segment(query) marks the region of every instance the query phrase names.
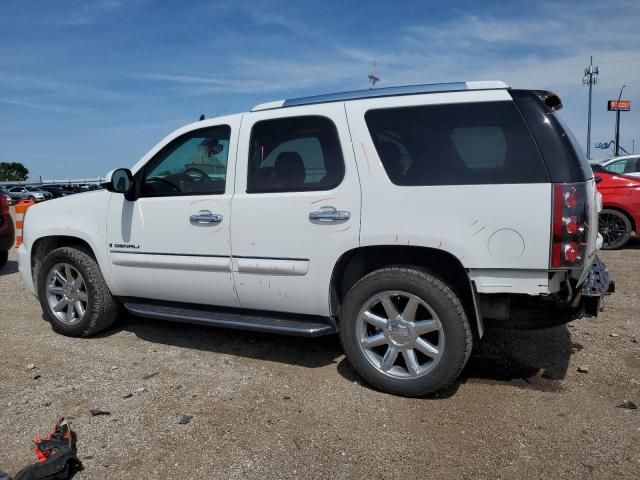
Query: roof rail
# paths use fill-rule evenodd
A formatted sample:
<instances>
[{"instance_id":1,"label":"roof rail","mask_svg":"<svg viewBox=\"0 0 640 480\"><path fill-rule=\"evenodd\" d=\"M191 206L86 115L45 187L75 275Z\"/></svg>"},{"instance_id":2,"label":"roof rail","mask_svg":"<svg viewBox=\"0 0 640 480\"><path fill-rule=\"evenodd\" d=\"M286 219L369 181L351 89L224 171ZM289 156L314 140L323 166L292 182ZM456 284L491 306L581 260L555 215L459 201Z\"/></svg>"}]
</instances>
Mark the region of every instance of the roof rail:
<instances>
[{"instance_id":1,"label":"roof rail","mask_svg":"<svg viewBox=\"0 0 640 480\"><path fill-rule=\"evenodd\" d=\"M410 95L431 93L476 90L506 89L510 88L507 84L501 81L477 81L473 82L453 82L390 87L361 90L311 96L270 102L257 105L250 110L256 111L323 103L370 98L405 95Z\"/></svg>"}]
</instances>

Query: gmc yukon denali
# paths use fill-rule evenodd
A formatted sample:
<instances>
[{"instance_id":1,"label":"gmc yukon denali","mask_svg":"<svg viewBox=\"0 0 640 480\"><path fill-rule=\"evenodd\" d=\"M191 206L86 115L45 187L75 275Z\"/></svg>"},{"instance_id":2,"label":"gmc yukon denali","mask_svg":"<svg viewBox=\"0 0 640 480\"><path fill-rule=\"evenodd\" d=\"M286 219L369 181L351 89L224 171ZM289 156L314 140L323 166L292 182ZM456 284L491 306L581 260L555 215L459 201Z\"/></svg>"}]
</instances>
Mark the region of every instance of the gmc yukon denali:
<instances>
[{"instance_id":1,"label":"gmc yukon denali","mask_svg":"<svg viewBox=\"0 0 640 480\"><path fill-rule=\"evenodd\" d=\"M364 379L383 391L410 396L434 393L457 379L489 319L514 327L540 328L598 314L602 296L613 290L606 268L596 255L602 240L596 227L601 202L590 167L569 129L556 114L562 102L551 92L512 89L502 82L490 81L392 87L284 100L258 105L248 112L199 121L171 133L131 168L109 172L104 189L31 207L26 214L19 264L24 283L38 298L54 331L71 336L90 336L112 325L121 307L142 317L312 337L338 332L347 357Z\"/></svg>"}]
</instances>

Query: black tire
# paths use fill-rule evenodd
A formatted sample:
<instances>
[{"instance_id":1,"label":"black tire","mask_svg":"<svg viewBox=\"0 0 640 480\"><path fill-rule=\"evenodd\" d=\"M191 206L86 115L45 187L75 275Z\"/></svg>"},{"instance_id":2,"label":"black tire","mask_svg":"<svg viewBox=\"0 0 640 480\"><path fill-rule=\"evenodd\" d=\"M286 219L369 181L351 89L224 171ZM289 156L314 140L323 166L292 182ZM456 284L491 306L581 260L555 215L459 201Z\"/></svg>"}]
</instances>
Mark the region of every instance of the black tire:
<instances>
[{"instance_id":1,"label":"black tire","mask_svg":"<svg viewBox=\"0 0 640 480\"><path fill-rule=\"evenodd\" d=\"M472 332L463 306L453 290L439 279L417 267L393 267L375 271L360 279L345 297L340 319L340 338L347 357L356 370L368 383L385 392L407 396L422 396L435 393L453 383L461 373L471 353L473 342ZM415 378L394 378L379 370L368 360L360 347L356 332L359 313L367 301L376 295L386 291L399 291L406 292L417 297L429 305L439 317L446 343L439 362L426 375Z\"/></svg>"},{"instance_id":2,"label":"black tire","mask_svg":"<svg viewBox=\"0 0 640 480\"><path fill-rule=\"evenodd\" d=\"M4 267L8 261L8 251L0 251L0 268Z\"/></svg>"},{"instance_id":3,"label":"black tire","mask_svg":"<svg viewBox=\"0 0 640 480\"><path fill-rule=\"evenodd\" d=\"M90 251L86 247L80 246L57 248L49 253L45 258L39 270L38 283L38 296L45 316L55 331L66 336L77 337L85 337L93 335L111 326L116 319L119 312L119 304L112 296L104 280L97 262ZM61 322L53 312L47 300L47 278L51 269L58 263L68 263L80 273L85 281L88 297L86 312L83 319L78 324L70 325Z\"/></svg>"},{"instance_id":4,"label":"black tire","mask_svg":"<svg viewBox=\"0 0 640 480\"><path fill-rule=\"evenodd\" d=\"M622 248L630 239L633 230L632 225L628 217L623 213L617 210L611 209L604 209L600 212L599 225L599 232L603 237L603 249L608 250L612 250Z\"/></svg>"},{"instance_id":5,"label":"black tire","mask_svg":"<svg viewBox=\"0 0 640 480\"><path fill-rule=\"evenodd\" d=\"M34 196L29 196L29 200L35 202L36 200Z\"/></svg>"}]
</instances>

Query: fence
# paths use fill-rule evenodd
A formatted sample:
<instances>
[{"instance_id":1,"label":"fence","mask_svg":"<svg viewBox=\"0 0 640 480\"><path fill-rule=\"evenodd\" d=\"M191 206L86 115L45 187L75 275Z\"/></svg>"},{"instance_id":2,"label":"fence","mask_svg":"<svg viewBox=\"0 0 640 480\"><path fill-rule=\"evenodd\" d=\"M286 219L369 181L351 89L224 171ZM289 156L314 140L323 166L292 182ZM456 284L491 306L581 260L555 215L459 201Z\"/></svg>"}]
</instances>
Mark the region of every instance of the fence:
<instances>
[{"instance_id":1,"label":"fence","mask_svg":"<svg viewBox=\"0 0 640 480\"><path fill-rule=\"evenodd\" d=\"M38 181L33 180L21 181L0 181L0 187L4 185L32 185L53 184L66 185L99 184L104 182L106 178L98 177L88 177L90 178L68 179L42 179L42 178Z\"/></svg>"}]
</instances>

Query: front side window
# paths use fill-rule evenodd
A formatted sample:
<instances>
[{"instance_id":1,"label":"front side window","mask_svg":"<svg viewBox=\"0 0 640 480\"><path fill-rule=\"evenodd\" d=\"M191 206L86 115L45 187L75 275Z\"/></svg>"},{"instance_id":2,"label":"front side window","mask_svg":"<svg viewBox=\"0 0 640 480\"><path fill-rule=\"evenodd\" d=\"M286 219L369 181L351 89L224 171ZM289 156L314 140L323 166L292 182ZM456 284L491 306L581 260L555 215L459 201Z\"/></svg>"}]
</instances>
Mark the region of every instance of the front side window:
<instances>
[{"instance_id":1,"label":"front side window","mask_svg":"<svg viewBox=\"0 0 640 480\"><path fill-rule=\"evenodd\" d=\"M622 161L613 162L609 164L604 167L606 171L613 173L620 174L624 173L627 162L627 160L620 160Z\"/></svg>"},{"instance_id":2,"label":"front side window","mask_svg":"<svg viewBox=\"0 0 640 480\"><path fill-rule=\"evenodd\" d=\"M230 136L231 130L229 126L223 125L195 130L173 140L149 161L142 171L140 181L141 195L147 196L187 195L202 194L224 194L225 188Z\"/></svg>"},{"instance_id":3,"label":"front side window","mask_svg":"<svg viewBox=\"0 0 640 480\"><path fill-rule=\"evenodd\" d=\"M344 162L336 128L332 121L325 117L315 116L307 116L268 120L256 123L252 129L248 168L247 193L286 192L328 190L339 185L344 175Z\"/></svg>"},{"instance_id":4,"label":"front side window","mask_svg":"<svg viewBox=\"0 0 640 480\"><path fill-rule=\"evenodd\" d=\"M540 183L549 181L549 177L536 145L522 117L512 102L502 101L407 107L371 110L365 114L365 119L377 151L389 178L395 185L408 186L516 183Z\"/></svg>"},{"instance_id":5,"label":"front side window","mask_svg":"<svg viewBox=\"0 0 640 480\"><path fill-rule=\"evenodd\" d=\"M604 169L609 172L617 174L625 174L634 173L638 171L636 167L637 159L635 158L631 158L629 159L625 159L618 161L613 162L605 166Z\"/></svg>"}]
</instances>

